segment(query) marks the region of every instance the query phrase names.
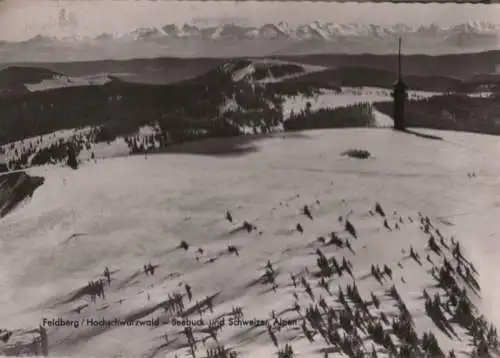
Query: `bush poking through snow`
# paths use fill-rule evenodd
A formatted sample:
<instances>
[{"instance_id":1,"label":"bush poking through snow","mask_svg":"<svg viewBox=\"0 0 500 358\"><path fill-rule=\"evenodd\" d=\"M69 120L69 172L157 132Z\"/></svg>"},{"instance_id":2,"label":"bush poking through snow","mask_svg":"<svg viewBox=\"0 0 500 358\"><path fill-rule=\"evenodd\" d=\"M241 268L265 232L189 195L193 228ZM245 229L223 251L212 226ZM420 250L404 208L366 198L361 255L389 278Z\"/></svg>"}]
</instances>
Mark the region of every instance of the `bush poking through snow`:
<instances>
[{"instance_id":1,"label":"bush poking through snow","mask_svg":"<svg viewBox=\"0 0 500 358\"><path fill-rule=\"evenodd\" d=\"M182 240L178 247L179 248L181 248L187 251L189 249L189 245L186 241Z\"/></svg>"},{"instance_id":2,"label":"bush poking through snow","mask_svg":"<svg viewBox=\"0 0 500 358\"><path fill-rule=\"evenodd\" d=\"M207 358L235 358L237 357L237 353L226 348L222 345L220 345L215 348L209 349L207 351Z\"/></svg>"},{"instance_id":3,"label":"bush poking through snow","mask_svg":"<svg viewBox=\"0 0 500 358\"><path fill-rule=\"evenodd\" d=\"M292 358L294 357L294 353L292 348L291 345L287 344L286 344L284 348L278 351L278 357L281 358Z\"/></svg>"},{"instance_id":4,"label":"bush poking through snow","mask_svg":"<svg viewBox=\"0 0 500 358\"><path fill-rule=\"evenodd\" d=\"M371 155L369 151L360 149L350 149L340 154L343 156L347 156L352 158L365 159L369 158Z\"/></svg>"},{"instance_id":5,"label":"bush poking through snow","mask_svg":"<svg viewBox=\"0 0 500 358\"><path fill-rule=\"evenodd\" d=\"M75 170L78 169L78 163L76 151L73 145L69 144L68 147L68 152L67 165L73 169Z\"/></svg>"}]
</instances>

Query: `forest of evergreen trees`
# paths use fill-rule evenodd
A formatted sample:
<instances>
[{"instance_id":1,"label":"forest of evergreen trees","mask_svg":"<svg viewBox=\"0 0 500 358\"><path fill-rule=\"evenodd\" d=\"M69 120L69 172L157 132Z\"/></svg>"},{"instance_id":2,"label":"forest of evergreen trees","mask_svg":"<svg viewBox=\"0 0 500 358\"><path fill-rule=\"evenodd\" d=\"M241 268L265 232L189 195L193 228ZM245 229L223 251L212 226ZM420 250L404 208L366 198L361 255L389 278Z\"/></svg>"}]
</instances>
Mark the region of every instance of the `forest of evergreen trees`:
<instances>
[{"instance_id":1,"label":"forest of evergreen trees","mask_svg":"<svg viewBox=\"0 0 500 358\"><path fill-rule=\"evenodd\" d=\"M500 103L498 95L488 98L481 98L458 94L450 94L422 99L409 101L405 106L405 122L408 127L417 127L444 130L463 131L490 134L500 134ZM392 102L382 102L380 103L374 103L374 107L381 112L392 116Z\"/></svg>"},{"instance_id":2,"label":"forest of evergreen trees","mask_svg":"<svg viewBox=\"0 0 500 358\"><path fill-rule=\"evenodd\" d=\"M330 108L324 108L317 110L311 110L309 101L307 107L298 113L291 113L290 117L284 124L285 130L290 131L313 129L334 128L357 127L366 127L374 125L374 117L371 105L366 102L344 107Z\"/></svg>"},{"instance_id":3,"label":"forest of evergreen trees","mask_svg":"<svg viewBox=\"0 0 500 358\"><path fill-rule=\"evenodd\" d=\"M207 78L208 84L196 81L173 85L146 85L114 81L103 86L75 87L23 94L0 98L0 144L5 144L31 137L52 133L59 130L89 127L93 129L87 134L74 137L71 141L77 157L79 151L85 148L89 150L96 143L105 142L109 143L120 137L125 138L131 153L142 153L176 144L205 138L228 137L271 132L281 127L288 131L328 128L369 127L375 124L373 108L392 117L392 105L390 101L371 104L365 102L346 107L313 109L309 102L303 110L292 114L286 121L283 117L283 96L296 95L311 97L318 93L313 76L307 81L297 81L260 84L244 81L235 83L229 79L216 77L214 81ZM450 94L409 101L405 111L407 126L440 129L500 134L500 102L497 98L480 98L457 94ZM17 169L32 165L67 161L69 146L67 141L60 141L44 147L32 144L10 150L9 169ZM159 127L154 135L137 138L138 129L147 125ZM290 67L277 70L290 71ZM332 81L332 88L339 90Z\"/></svg>"}]
</instances>

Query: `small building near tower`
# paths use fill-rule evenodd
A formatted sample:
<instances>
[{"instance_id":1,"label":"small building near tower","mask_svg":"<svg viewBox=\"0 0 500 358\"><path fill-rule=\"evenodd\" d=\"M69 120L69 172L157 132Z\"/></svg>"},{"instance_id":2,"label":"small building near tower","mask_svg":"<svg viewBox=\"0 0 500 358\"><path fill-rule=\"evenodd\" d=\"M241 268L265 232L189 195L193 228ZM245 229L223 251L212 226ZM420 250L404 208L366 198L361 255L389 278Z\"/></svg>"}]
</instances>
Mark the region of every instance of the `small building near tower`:
<instances>
[{"instance_id":1,"label":"small building near tower","mask_svg":"<svg viewBox=\"0 0 500 358\"><path fill-rule=\"evenodd\" d=\"M404 111L405 107L405 103L407 99L407 94L408 86L402 81L398 80L393 86L393 91L392 95L393 99L393 111L394 127L396 130L400 130L404 131L406 128L405 117L405 113Z\"/></svg>"}]
</instances>

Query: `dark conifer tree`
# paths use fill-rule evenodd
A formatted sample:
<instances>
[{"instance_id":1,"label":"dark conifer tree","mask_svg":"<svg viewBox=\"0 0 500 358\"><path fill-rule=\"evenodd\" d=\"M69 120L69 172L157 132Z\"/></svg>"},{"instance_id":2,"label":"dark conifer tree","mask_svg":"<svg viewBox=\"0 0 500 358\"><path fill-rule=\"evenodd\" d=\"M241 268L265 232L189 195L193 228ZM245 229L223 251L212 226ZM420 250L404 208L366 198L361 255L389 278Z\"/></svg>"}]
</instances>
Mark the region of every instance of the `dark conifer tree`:
<instances>
[{"instance_id":1,"label":"dark conifer tree","mask_svg":"<svg viewBox=\"0 0 500 358\"><path fill-rule=\"evenodd\" d=\"M68 144L68 152L67 165L73 169L75 170L78 169L78 164L76 152L74 147L71 143L69 146Z\"/></svg>"}]
</instances>

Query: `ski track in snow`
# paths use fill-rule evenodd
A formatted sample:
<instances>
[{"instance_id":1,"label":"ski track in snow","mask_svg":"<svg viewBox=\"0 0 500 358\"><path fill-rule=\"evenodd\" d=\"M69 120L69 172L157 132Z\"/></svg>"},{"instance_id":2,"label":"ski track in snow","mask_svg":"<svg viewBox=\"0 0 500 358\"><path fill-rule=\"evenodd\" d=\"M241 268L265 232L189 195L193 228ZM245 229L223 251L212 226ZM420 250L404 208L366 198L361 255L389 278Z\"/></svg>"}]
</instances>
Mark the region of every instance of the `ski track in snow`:
<instances>
[{"instance_id":1,"label":"ski track in snow","mask_svg":"<svg viewBox=\"0 0 500 358\"><path fill-rule=\"evenodd\" d=\"M3 327L25 329L37 327L44 318L126 318L135 313L140 319L165 318L163 309L146 310L164 301L169 293L184 291L180 283L190 283L194 298L188 307L210 295L221 292L214 300L214 313L203 313L204 320L232 311L232 307L241 306L246 318L268 319L272 309L278 313L293 306L295 291L304 310L311 302L302 288L293 289L289 274L297 274L307 266L312 272L316 262L315 251L319 246L327 257L347 258L352 261L360 294L367 300L371 290L380 298L384 312L394 311L393 302L383 294L394 283L412 314L419 334L432 329L444 351L454 348L458 356L468 343L463 331L455 327L461 340L450 340L436 328L423 311L422 288L434 292L424 249L428 237L419 229L417 212L427 215L446 237L454 236L464 245L466 254L480 272L481 297L471 296L488 318L500 324L500 311L497 305L500 280L494 272L500 253L497 219L500 213L498 141L494 136L449 132L421 131L440 135L445 141L433 141L388 130L345 129L307 132L301 137L284 134L256 142L260 150L244 156L225 158L174 154L115 158L86 163L78 170L49 166L30 168L27 173L43 176L46 180L29 202L0 221L0 315ZM165 324L158 327L80 328L48 328L50 354L62 355L151 357L156 347L158 356L185 356L188 351L181 327ZM239 351L242 357L273 357L276 351L264 327L228 327L218 333L220 342ZM101 273L106 264L113 270L111 287L106 290L106 299L92 303L85 297L66 304L61 302ZM312 344L304 338L299 325L276 333L281 346L289 340L298 357L318 357L318 349L328 345L318 336ZM355 255L344 249L320 246L316 239L336 230L342 238L348 237L337 219L351 211L349 219L356 227L360 239L350 239ZM399 231L386 231L381 218L367 213L379 201L388 215L394 210L406 220ZM249 284L261 276L268 259L279 269L277 294L263 284ZM381 285L372 278L363 279L372 264L390 265L394 273L394 280ZM362 148L370 151L373 157L363 161L339 155L348 148ZM411 244L423 259L423 268L413 261L403 259ZM333 277L330 286L336 297L337 287L352 283L351 277ZM322 295L329 304L339 305L309 277L316 298ZM251 233L233 229L244 220L255 223L257 230ZM154 276L145 276L141 267L149 262L158 265ZM220 254L227 251L227 244L238 247L240 256ZM315 220L310 220L299 212L307 203ZM184 239L192 246L188 251L174 249ZM226 209L230 210L236 223L232 225L224 219ZM79 315L70 311L85 303L89 304ZM161 349L165 332L173 343ZM304 235L293 229L298 222L304 226ZM198 263L196 248L205 249ZM298 319L292 311L281 318ZM469 179L466 172L477 172L477 178ZM195 338L208 336L199 332L195 326ZM217 346L209 338L206 346ZM217 258L212 264L204 263L211 258ZM438 223L445 217L449 225ZM200 342L200 354L206 351Z\"/></svg>"}]
</instances>

